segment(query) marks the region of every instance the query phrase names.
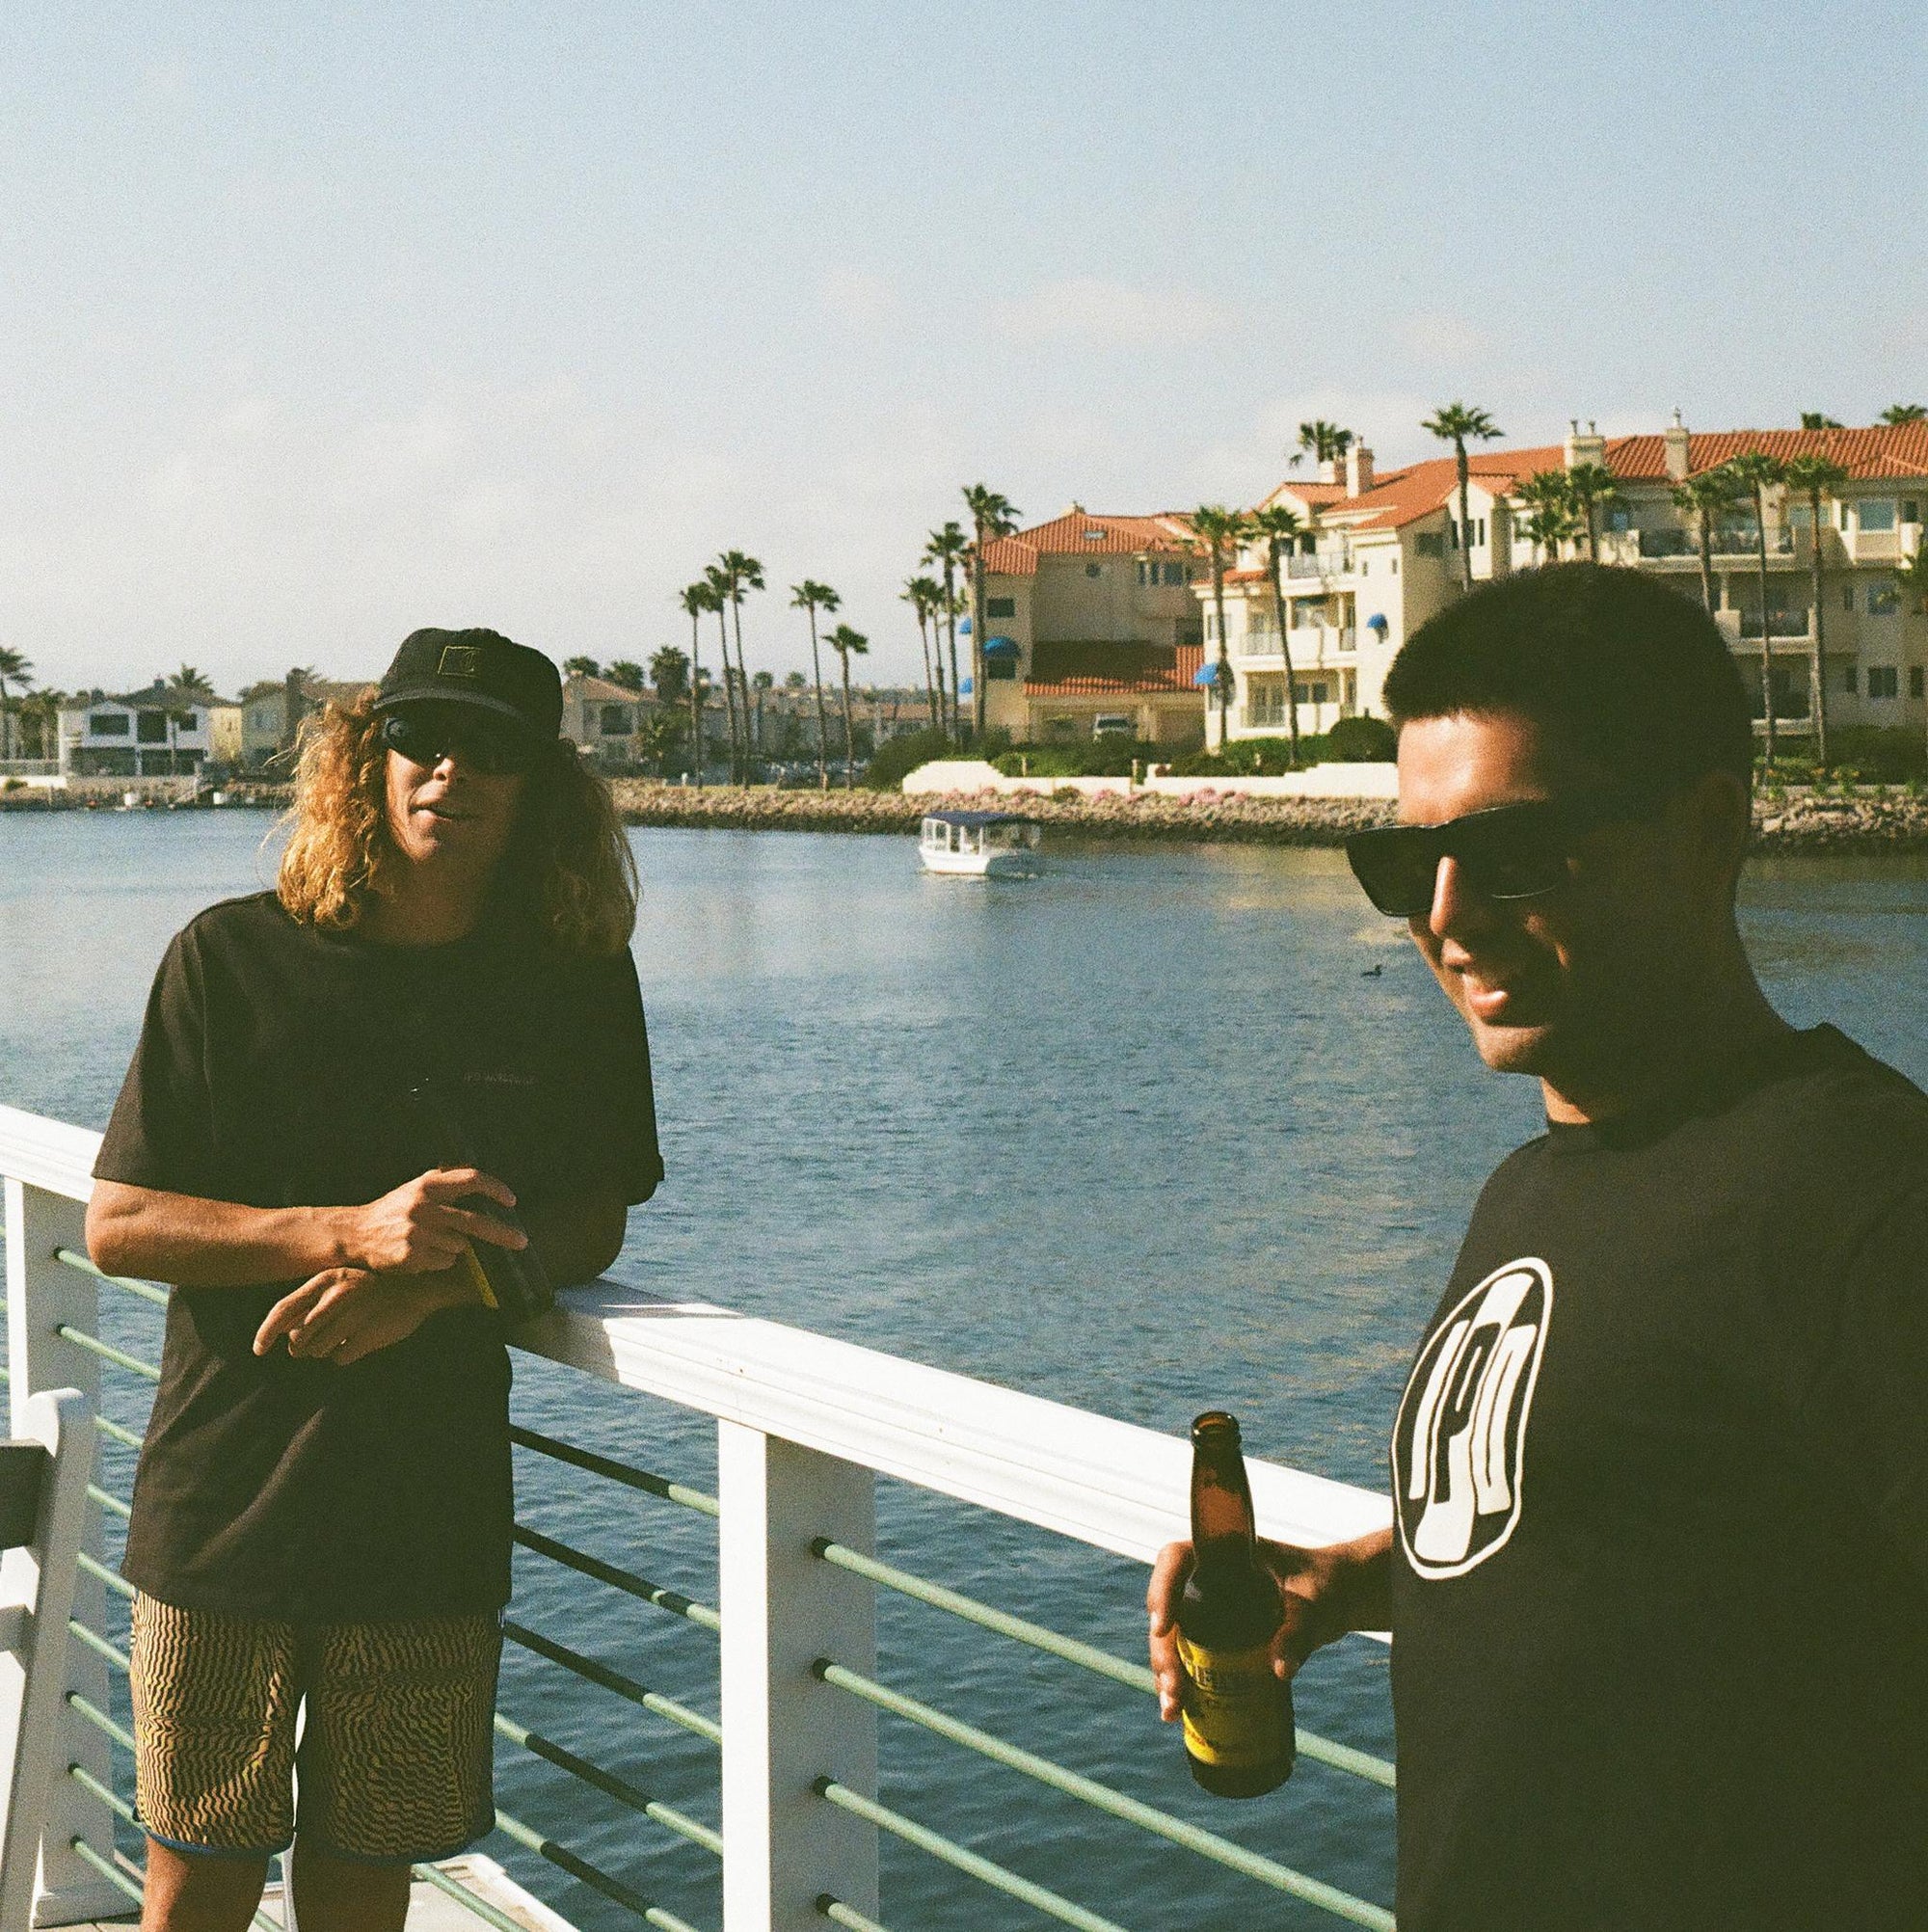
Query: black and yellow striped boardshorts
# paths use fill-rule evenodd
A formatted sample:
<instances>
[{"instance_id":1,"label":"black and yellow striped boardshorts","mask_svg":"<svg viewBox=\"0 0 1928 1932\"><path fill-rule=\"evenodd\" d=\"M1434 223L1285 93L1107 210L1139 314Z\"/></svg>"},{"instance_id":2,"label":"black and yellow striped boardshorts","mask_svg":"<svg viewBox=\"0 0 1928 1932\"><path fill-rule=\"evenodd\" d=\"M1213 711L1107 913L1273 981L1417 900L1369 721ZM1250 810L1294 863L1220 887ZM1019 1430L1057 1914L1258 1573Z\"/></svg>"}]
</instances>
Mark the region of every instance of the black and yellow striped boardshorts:
<instances>
[{"instance_id":1,"label":"black and yellow striped boardshorts","mask_svg":"<svg viewBox=\"0 0 1928 1932\"><path fill-rule=\"evenodd\" d=\"M415 1863L449 1857L494 1826L492 1722L501 1642L499 1619L494 1614L399 1622L308 1625L183 1610L141 1595L134 1603L131 1652L138 1819L147 1837L189 1853L256 1858L285 1849L296 1836L324 1853L376 1863Z\"/></svg>"}]
</instances>

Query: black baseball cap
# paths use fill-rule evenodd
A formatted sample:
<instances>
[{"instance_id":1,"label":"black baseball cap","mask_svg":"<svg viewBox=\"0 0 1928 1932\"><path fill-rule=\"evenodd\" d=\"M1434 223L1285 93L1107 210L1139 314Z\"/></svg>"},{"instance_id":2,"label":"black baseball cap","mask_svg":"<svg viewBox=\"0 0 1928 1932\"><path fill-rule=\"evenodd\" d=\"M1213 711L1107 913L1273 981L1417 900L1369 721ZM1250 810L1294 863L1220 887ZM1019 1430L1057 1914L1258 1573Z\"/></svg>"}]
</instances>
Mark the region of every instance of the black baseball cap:
<instances>
[{"instance_id":1,"label":"black baseball cap","mask_svg":"<svg viewBox=\"0 0 1928 1932\"><path fill-rule=\"evenodd\" d=\"M562 716L561 679L549 657L489 629L421 629L406 637L380 684L373 710L378 713L422 703L469 705L516 722L532 738L544 741L557 738Z\"/></svg>"}]
</instances>

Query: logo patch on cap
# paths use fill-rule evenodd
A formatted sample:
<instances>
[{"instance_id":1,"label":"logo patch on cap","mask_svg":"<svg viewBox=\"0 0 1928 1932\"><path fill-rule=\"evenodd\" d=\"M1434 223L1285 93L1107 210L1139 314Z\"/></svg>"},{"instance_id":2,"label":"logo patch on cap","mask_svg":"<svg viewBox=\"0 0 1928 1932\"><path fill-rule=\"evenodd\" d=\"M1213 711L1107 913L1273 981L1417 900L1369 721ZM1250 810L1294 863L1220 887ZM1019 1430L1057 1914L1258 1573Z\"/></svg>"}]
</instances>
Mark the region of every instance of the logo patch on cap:
<instances>
[{"instance_id":1,"label":"logo patch on cap","mask_svg":"<svg viewBox=\"0 0 1928 1932\"><path fill-rule=\"evenodd\" d=\"M463 678L474 678L481 674L481 653L475 645L451 645L443 646L439 657L437 675Z\"/></svg>"}]
</instances>

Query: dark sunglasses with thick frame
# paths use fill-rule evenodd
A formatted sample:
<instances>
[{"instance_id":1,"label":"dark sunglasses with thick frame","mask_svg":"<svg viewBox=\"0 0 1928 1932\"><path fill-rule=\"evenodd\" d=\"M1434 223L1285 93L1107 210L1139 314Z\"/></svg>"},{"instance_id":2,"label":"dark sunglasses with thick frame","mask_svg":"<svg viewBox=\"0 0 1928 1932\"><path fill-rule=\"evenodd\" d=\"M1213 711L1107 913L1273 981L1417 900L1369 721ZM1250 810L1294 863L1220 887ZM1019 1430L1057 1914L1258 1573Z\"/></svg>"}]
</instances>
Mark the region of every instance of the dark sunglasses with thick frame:
<instances>
[{"instance_id":1,"label":"dark sunglasses with thick frame","mask_svg":"<svg viewBox=\"0 0 1928 1932\"><path fill-rule=\"evenodd\" d=\"M540 748L535 738L505 719L500 722L476 710L473 716L461 715L449 709L420 709L391 711L382 720L382 743L412 763L429 769L450 755L478 774L492 776L526 775L536 762Z\"/></svg>"},{"instance_id":2,"label":"dark sunglasses with thick frame","mask_svg":"<svg viewBox=\"0 0 1928 1932\"><path fill-rule=\"evenodd\" d=\"M1602 824L1650 818L1660 802L1647 795L1619 790L1495 806L1436 824L1379 827L1348 836L1344 848L1354 875L1378 910L1390 917L1424 917L1433 910L1440 860L1454 857L1467 890L1498 902L1531 899L1553 892L1569 881L1578 842Z\"/></svg>"}]
</instances>

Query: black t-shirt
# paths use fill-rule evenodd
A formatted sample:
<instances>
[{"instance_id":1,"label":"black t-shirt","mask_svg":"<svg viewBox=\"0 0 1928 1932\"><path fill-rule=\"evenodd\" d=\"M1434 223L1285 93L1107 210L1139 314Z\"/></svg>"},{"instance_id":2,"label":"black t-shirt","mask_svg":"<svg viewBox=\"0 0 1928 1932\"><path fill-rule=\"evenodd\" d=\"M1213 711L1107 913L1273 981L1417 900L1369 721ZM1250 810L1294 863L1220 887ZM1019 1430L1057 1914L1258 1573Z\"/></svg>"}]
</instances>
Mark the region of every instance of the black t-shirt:
<instances>
[{"instance_id":1,"label":"black t-shirt","mask_svg":"<svg viewBox=\"0 0 1928 1932\"><path fill-rule=\"evenodd\" d=\"M569 956L489 928L450 946L388 948L297 923L266 893L212 906L174 938L157 973L138 1047L94 1166L97 1177L258 1207L363 1204L442 1162L433 1129L407 1089L424 1076L438 1080L467 1128L481 1167L507 1182L525 1209L595 1189L646 1200L661 1177L643 1013L631 957ZM463 1614L498 1608L508 1598L512 1492L507 1413L510 1369L496 1316L476 1304L436 1313L408 1338L346 1367L251 1351L257 1325L292 1282L249 1288L175 1290L168 1311L161 1378L136 1479L123 1573L144 1592L180 1607L313 1623Z\"/></svg>"},{"instance_id":2,"label":"black t-shirt","mask_svg":"<svg viewBox=\"0 0 1928 1932\"><path fill-rule=\"evenodd\" d=\"M1393 1679L1400 1768L1399 1919L1404 1932L1650 1932L1928 1926L1928 1096L1824 1027L1781 1039L1710 1087L1635 1120L1553 1130L1509 1158L1488 1181L1400 1408L1391 1462L1396 1509Z\"/></svg>"}]
</instances>

